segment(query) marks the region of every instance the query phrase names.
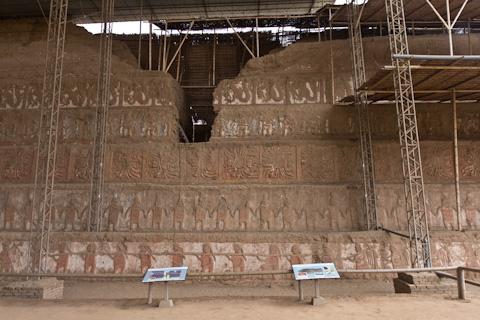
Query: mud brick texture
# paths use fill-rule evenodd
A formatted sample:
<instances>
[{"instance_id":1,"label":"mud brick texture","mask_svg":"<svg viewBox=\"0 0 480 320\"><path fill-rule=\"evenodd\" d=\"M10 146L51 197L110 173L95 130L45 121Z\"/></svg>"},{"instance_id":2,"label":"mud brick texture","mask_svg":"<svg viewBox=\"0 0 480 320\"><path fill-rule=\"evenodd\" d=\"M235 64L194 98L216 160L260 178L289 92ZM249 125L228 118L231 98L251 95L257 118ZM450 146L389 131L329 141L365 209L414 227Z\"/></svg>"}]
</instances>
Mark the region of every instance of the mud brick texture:
<instances>
[{"instance_id":1,"label":"mud brick texture","mask_svg":"<svg viewBox=\"0 0 480 320\"><path fill-rule=\"evenodd\" d=\"M12 283L5 286L0 289L0 298L9 298L32 299L63 299L63 290L64 284L63 280L49 279L43 279L41 280L32 280L17 282Z\"/></svg>"},{"instance_id":2,"label":"mud brick texture","mask_svg":"<svg viewBox=\"0 0 480 320\"><path fill-rule=\"evenodd\" d=\"M423 272L421 273L398 273L398 278L393 279L394 285L395 293L424 294L455 294L457 291L457 287L455 283L446 282L442 279L438 277L435 273Z\"/></svg>"}]
</instances>

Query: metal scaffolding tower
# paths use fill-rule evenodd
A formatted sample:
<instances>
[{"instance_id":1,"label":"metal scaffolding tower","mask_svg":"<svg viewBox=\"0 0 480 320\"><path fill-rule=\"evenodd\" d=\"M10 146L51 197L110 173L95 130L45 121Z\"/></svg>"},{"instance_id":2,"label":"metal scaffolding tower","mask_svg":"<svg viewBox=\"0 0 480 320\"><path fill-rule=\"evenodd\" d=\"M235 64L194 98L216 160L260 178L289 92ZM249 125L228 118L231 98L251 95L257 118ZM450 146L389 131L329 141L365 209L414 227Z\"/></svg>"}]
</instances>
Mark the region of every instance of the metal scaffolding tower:
<instances>
[{"instance_id":1,"label":"metal scaffolding tower","mask_svg":"<svg viewBox=\"0 0 480 320\"><path fill-rule=\"evenodd\" d=\"M95 132L93 144L92 172L89 215L89 231L98 232L102 230L102 222L103 200L105 166L106 144L107 131L108 111L110 96L111 59L112 53L112 33L114 9L114 0L102 0L102 14L103 18L102 33L100 44L100 51L99 55L100 59L97 90L97 103L95 115Z\"/></svg>"},{"instance_id":2,"label":"metal scaffolding tower","mask_svg":"<svg viewBox=\"0 0 480 320\"><path fill-rule=\"evenodd\" d=\"M392 64L394 68L394 78L396 105L403 169L407 216L408 220L411 257L411 264L413 268L429 267L431 263L428 226L426 214L426 209L422 168L413 87L410 64L410 60L406 58L394 58L396 54L409 55L403 5L403 0L385 0L388 24Z\"/></svg>"},{"instance_id":3,"label":"metal scaffolding tower","mask_svg":"<svg viewBox=\"0 0 480 320\"><path fill-rule=\"evenodd\" d=\"M354 75L354 92L355 104L358 117L362 172L364 213L365 215L365 226L366 230L375 230L378 226L378 220L376 210L376 200L375 187L374 170L372 146L368 110L368 102L366 93L359 93L357 91L366 80L363 47L360 23L361 14L357 5L353 1L348 7L349 32L352 54L352 68Z\"/></svg>"},{"instance_id":4,"label":"metal scaffolding tower","mask_svg":"<svg viewBox=\"0 0 480 320\"><path fill-rule=\"evenodd\" d=\"M51 215L54 214L53 195L55 175L58 129L61 89L65 35L68 4L68 0L52 0L50 4L45 68L40 117L39 135L37 149L35 185L33 197L32 222L29 241L28 270L32 273L46 273L51 225Z\"/></svg>"}]
</instances>

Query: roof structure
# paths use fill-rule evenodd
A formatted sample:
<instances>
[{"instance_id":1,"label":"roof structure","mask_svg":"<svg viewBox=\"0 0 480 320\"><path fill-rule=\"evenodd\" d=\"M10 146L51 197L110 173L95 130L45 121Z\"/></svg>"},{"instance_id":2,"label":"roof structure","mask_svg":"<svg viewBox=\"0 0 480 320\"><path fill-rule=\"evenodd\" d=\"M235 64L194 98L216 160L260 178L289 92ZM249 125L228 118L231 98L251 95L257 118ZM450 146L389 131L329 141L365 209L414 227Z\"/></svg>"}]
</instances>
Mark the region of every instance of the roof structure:
<instances>
[{"instance_id":1,"label":"roof structure","mask_svg":"<svg viewBox=\"0 0 480 320\"><path fill-rule=\"evenodd\" d=\"M307 15L312 14L327 4L333 4L335 0L174 0L115 0L115 21L127 21L150 20L154 21L165 20L175 20L196 19L201 20L230 17L276 17L292 15ZM43 12L48 13L51 0L3 0L0 6L0 18L31 16L41 16ZM71 19L78 23L87 23L102 22L101 12L102 0L69 0L68 14ZM139 18L142 6L142 19Z\"/></svg>"},{"instance_id":2,"label":"roof structure","mask_svg":"<svg viewBox=\"0 0 480 320\"><path fill-rule=\"evenodd\" d=\"M438 23L439 19L437 15L432 9L426 0L403 0L404 12L406 21L412 21L422 23L433 22ZM368 0L362 11L361 22L366 23L373 23L386 22L387 20L385 5L385 0ZM471 0L466 3L459 20L469 20L480 19L480 1L475 0ZM442 17L446 18L447 16L446 0L430 0L430 3L435 7ZM449 0L451 17L455 17L465 3L465 0ZM334 15L333 20L337 22L348 22L346 6L342 6Z\"/></svg>"},{"instance_id":3,"label":"roof structure","mask_svg":"<svg viewBox=\"0 0 480 320\"><path fill-rule=\"evenodd\" d=\"M469 56L422 56L417 56L418 63L410 65L414 91L416 101L450 101L454 90L456 91L456 101L476 101L480 100L480 56L472 56L477 59L468 59ZM364 93L368 93L368 100L372 102L385 101L395 101L395 89L393 81L394 66L386 66L376 73L361 86L358 91ZM353 95L343 99L343 102L353 102Z\"/></svg>"}]
</instances>

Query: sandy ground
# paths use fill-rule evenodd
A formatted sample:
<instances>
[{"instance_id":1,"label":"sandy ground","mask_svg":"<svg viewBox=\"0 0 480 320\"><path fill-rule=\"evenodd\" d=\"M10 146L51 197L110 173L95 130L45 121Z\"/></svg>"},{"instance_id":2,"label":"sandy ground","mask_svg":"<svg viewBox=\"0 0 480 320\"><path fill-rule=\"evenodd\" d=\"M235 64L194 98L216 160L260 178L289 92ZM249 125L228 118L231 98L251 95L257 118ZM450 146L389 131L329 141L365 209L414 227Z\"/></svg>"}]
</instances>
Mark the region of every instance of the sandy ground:
<instances>
[{"instance_id":1,"label":"sandy ground","mask_svg":"<svg viewBox=\"0 0 480 320\"><path fill-rule=\"evenodd\" d=\"M127 282L106 283L98 282L65 282L64 300L37 301L16 299L0 299L0 319L67 319L139 319L211 319L383 319L478 319L480 311L480 288L467 285L467 301L459 301L455 296L394 294L392 282L383 281L347 280L328 280L321 282L320 292L327 304L323 306L313 306L309 303L314 293L313 282L304 282L305 301L299 301L297 285L293 283L279 285L266 282L253 282L240 284L224 283L174 283L169 286L170 296L176 305L172 308L157 308L159 300L163 298L163 284L154 284L154 304L147 304L147 285L139 283Z\"/></svg>"}]
</instances>

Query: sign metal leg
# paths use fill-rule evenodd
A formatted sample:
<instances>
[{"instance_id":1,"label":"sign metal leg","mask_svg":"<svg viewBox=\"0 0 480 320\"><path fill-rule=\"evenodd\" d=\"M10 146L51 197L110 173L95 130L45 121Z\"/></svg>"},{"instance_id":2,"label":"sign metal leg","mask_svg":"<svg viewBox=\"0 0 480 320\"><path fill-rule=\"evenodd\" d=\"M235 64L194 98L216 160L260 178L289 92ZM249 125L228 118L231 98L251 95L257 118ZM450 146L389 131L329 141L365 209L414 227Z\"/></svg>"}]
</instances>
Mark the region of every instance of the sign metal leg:
<instances>
[{"instance_id":1,"label":"sign metal leg","mask_svg":"<svg viewBox=\"0 0 480 320\"><path fill-rule=\"evenodd\" d=\"M159 304L159 307L173 307L173 301L168 299L168 281L165 281L164 284L164 300L161 300Z\"/></svg>"},{"instance_id":2,"label":"sign metal leg","mask_svg":"<svg viewBox=\"0 0 480 320\"><path fill-rule=\"evenodd\" d=\"M303 292L303 288L302 281L300 280L298 280L299 295L299 299L301 302L304 298Z\"/></svg>"}]
</instances>

